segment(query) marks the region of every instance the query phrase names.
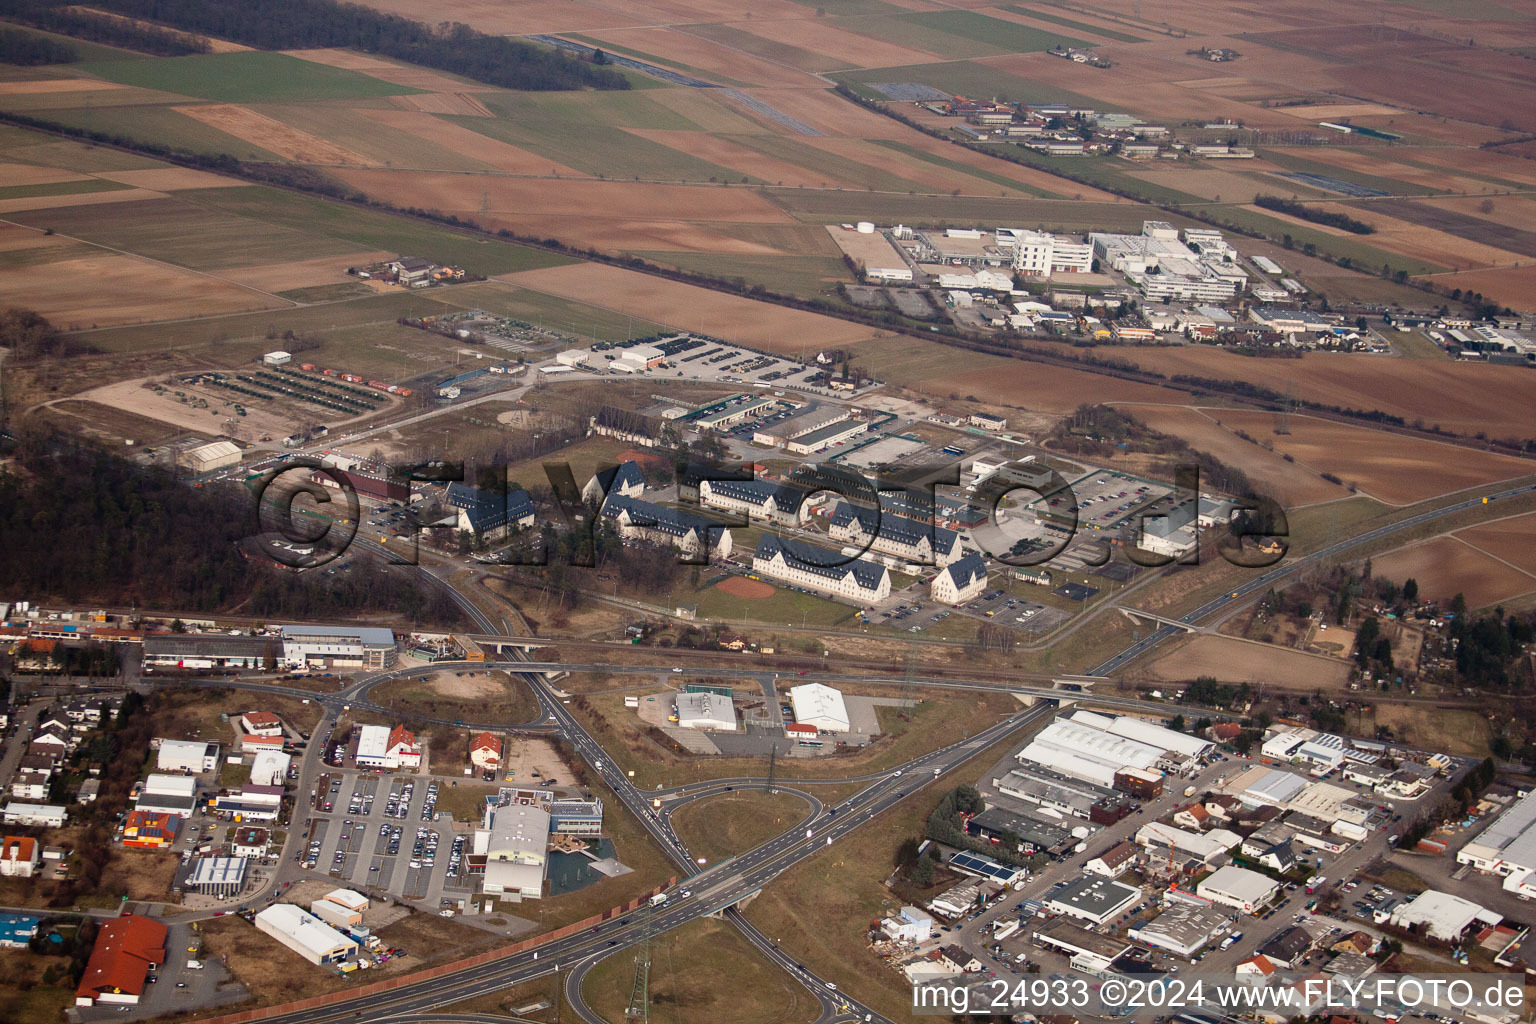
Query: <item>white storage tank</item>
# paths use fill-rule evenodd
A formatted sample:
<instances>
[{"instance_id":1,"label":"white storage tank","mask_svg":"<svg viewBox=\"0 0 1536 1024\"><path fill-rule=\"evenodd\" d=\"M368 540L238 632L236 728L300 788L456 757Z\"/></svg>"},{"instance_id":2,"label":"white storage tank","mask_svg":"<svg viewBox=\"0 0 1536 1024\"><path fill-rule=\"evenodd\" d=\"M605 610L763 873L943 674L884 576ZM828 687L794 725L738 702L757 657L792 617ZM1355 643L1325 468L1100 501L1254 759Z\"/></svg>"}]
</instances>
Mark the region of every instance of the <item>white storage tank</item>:
<instances>
[{"instance_id":1,"label":"white storage tank","mask_svg":"<svg viewBox=\"0 0 1536 1024\"><path fill-rule=\"evenodd\" d=\"M875 226L873 222L865 221L859 221L856 226L858 233L867 234L873 234L875 230Z\"/></svg>"}]
</instances>

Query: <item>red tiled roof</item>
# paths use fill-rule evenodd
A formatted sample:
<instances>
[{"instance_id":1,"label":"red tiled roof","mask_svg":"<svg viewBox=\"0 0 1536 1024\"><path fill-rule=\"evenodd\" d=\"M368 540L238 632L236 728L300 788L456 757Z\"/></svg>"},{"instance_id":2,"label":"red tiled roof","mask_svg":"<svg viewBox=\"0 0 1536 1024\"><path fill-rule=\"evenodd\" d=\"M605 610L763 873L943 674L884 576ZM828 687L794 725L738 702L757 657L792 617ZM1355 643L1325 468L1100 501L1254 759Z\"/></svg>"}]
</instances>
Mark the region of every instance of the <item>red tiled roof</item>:
<instances>
[{"instance_id":1,"label":"red tiled roof","mask_svg":"<svg viewBox=\"0 0 1536 1024\"><path fill-rule=\"evenodd\" d=\"M397 725L391 729L388 739L388 748L392 749L401 744L414 748L418 744L414 733L407 729L402 725Z\"/></svg>"},{"instance_id":2,"label":"red tiled roof","mask_svg":"<svg viewBox=\"0 0 1536 1024\"><path fill-rule=\"evenodd\" d=\"M473 738L471 745L471 752L486 749L492 750L499 754L501 750L501 741L489 732L482 732Z\"/></svg>"},{"instance_id":3,"label":"red tiled roof","mask_svg":"<svg viewBox=\"0 0 1536 1024\"><path fill-rule=\"evenodd\" d=\"M244 713L243 717L250 724L254 726L272 726L281 725L281 719L271 712L259 711Z\"/></svg>"},{"instance_id":4,"label":"red tiled roof","mask_svg":"<svg viewBox=\"0 0 1536 1024\"><path fill-rule=\"evenodd\" d=\"M34 838L28 837L6 836L0 844L0 859L14 859L30 863L37 858L37 844Z\"/></svg>"},{"instance_id":5,"label":"red tiled roof","mask_svg":"<svg viewBox=\"0 0 1536 1024\"><path fill-rule=\"evenodd\" d=\"M165 946L168 930L164 924L139 915L125 915L102 926L77 990L77 996L94 999L104 992L143 995L150 964L165 963Z\"/></svg>"}]
</instances>

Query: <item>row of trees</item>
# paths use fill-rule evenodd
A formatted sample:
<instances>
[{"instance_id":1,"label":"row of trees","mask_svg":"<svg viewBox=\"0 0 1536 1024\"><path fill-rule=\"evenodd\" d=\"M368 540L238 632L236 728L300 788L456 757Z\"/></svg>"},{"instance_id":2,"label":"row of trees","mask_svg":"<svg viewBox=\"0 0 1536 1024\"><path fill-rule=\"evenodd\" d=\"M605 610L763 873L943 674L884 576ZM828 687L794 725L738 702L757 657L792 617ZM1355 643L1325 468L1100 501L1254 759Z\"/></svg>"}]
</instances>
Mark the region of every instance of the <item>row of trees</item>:
<instances>
[{"instance_id":1,"label":"row of trees","mask_svg":"<svg viewBox=\"0 0 1536 1024\"><path fill-rule=\"evenodd\" d=\"M482 33L466 25L446 22L432 27L402 16L381 13L359 5L323 0L309 0L297 6L289 0L103 0L102 8L133 17L152 20L181 29L268 50L332 47L356 49L455 74L508 89L536 91L567 90L589 88L621 90L630 88L628 77L610 67L575 59L559 51L508 38Z\"/></svg>"},{"instance_id":2,"label":"row of trees","mask_svg":"<svg viewBox=\"0 0 1536 1024\"><path fill-rule=\"evenodd\" d=\"M37 27L76 38L159 56L179 56L210 52L208 41L198 37L156 26L143 24L69 4L60 5L39 0L24 0L8 5L10 16ZM60 62L78 60L77 54Z\"/></svg>"},{"instance_id":3,"label":"row of trees","mask_svg":"<svg viewBox=\"0 0 1536 1024\"><path fill-rule=\"evenodd\" d=\"M1371 225L1342 213L1313 208L1305 204L1274 195L1255 195L1254 204L1262 208L1292 216L1311 222L1333 227L1361 235L1374 233L1375 228Z\"/></svg>"},{"instance_id":4,"label":"row of trees","mask_svg":"<svg viewBox=\"0 0 1536 1024\"><path fill-rule=\"evenodd\" d=\"M0 308L0 348L9 349L8 359L19 363L45 357L63 356L86 353L94 350L80 342L70 340L41 315L31 310L15 307ZM0 62L9 62L4 57L0 54Z\"/></svg>"},{"instance_id":5,"label":"row of trees","mask_svg":"<svg viewBox=\"0 0 1536 1024\"><path fill-rule=\"evenodd\" d=\"M78 50L73 46L25 31L11 28L0 28L0 63L22 66L31 66L70 63L80 60Z\"/></svg>"}]
</instances>

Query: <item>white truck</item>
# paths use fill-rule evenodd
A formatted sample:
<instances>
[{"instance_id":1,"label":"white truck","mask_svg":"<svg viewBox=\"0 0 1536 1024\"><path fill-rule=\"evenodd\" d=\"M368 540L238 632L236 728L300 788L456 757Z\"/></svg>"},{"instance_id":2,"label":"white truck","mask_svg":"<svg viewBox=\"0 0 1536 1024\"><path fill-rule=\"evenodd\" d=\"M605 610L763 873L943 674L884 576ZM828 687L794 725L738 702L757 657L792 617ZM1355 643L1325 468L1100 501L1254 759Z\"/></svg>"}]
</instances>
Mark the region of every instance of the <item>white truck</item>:
<instances>
[{"instance_id":1,"label":"white truck","mask_svg":"<svg viewBox=\"0 0 1536 1024\"><path fill-rule=\"evenodd\" d=\"M668 898L667 894L663 893L657 893L650 898L649 903L650 907L658 907L663 905L667 902Z\"/></svg>"}]
</instances>

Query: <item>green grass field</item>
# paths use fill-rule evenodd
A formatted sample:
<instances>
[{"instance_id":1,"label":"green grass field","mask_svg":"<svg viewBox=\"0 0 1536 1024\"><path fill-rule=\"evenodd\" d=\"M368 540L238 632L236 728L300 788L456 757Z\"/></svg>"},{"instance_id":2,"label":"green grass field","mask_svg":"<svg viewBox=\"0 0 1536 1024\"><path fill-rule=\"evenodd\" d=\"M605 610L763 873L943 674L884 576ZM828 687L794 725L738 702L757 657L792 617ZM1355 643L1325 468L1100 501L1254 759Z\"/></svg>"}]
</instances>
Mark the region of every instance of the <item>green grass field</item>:
<instances>
[{"instance_id":1,"label":"green grass field","mask_svg":"<svg viewBox=\"0 0 1536 1024\"><path fill-rule=\"evenodd\" d=\"M697 606L700 618L739 620L743 619L797 626L833 626L847 622L856 612L856 608L824 598L788 589L770 580L766 580L776 588L772 597L757 599L738 598L721 591L714 585L695 593L689 601Z\"/></svg>"},{"instance_id":2,"label":"green grass field","mask_svg":"<svg viewBox=\"0 0 1536 1024\"><path fill-rule=\"evenodd\" d=\"M373 294L373 289L361 281L347 281L285 290L275 293L292 301L304 303L332 302L343 299L358 298Z\"/></svg>"},{"instance_id":3,"label":"green grass field","mask_svg":"<svg viewBox=\"0 0 1536 1024\"><path fill-rule=\"evenodd\" d=\"M683 805L674 812L673 824L677 833L695 856L705 858L711 864L749 851L796 826L808 815L810 808L800 797L786 793L771 794L761 790L742 790L704 798Z\"/></svg>"},{"instance_id":4,"label":"green grass field","mask_svg":"<svg viewBox=\"0 0 1536 1024\"><path fill-rule=\"evenodd\" d=\"M868 69L830 74L829 78L854 86L868 82L905 82L922 84L953 94L992 97L1011 102L1039 103L1064 102L1095 109L1103 106L1102 101L1020 76L971 60L952 61ZM887 98L866 89L864 94L881 101Z\"/></svg>"},{"instance_id":5,"label":"green grass field","mask_svg":"<svg viewBox=\"0 0 1536 1024\"><path fill-rule=\"evenodd\" d=\"M441 314L450 308L436 298L447 289L430 289L426 291L397 291L353 301L289 309L270 310L166 323L125 326L92 331L85 335L90 344L103 351L127 353L175 348L198 348L244 342L264 342L269 329L292 330L298 333L315 333L368 325L394 325L394 321L401 317Z\"/></svg>"},{"instance_id":6,"label":"green grass field","mask_svg":"<svg viewBox=\"0 0 1536 1024\"><path fill-rule=\"evenodd\" d=\"M755 284L772 291L811 297L835 292L839 281L851 280L851 275L843 261L836 257L810 257L794 255L728 255L701 253L647 251L636 254L657 263L726 278L739 278L749 284Z\"/></svg>"},{"instance_id":7,"label":"green grass field","mask_svg":"<svg viewBox=\"0 0 1536 1024\"><path fill-rule=\"evenodd\" d=\"M733 135L727 137L732 141L774 158L785 160L812 171L827 175L829 187L840 183L884 191L909 192L932 192L932 186L905 178L896 173L830 152L787 136L765 135Z\"/></svg>"},{"instance_id":8,"label":"green grass field","mask_svg":"<svg viewBox=\"0 0 1536 1024\"><path fill-rule=\"evenodd\" d=\"M814 73L851 68L850 62L763 37L725 23L690 26L690 33L719 42L731 48L770 60Z\"/></svg>"},{"instance_id":9,"label":"green grass field","mask_svg":"<svg viewBox=\"0 0 1536 1024\"><path fill-rule=\"evenodd\" d=\"M131 186L103 179L90 179L80 181L56 182L0 187L0 200L96 193L102 192L128 190Z\"/></svg>"},{"instance_id":10,"label":"green grass field","mask_svg":"<svg viewBox=\"0 0 1536 1024\"><path fill-rule=\"evenodd\" d=\"M1077 21L1029 7L1013 4L1003 5L1002 9L1017 13L1036 20L1058 25L1080 32L1088 33L1122 42L1130 43L1145 42L1146 38Z\"/></svg>"},{"instance_id":11,"label":"green grass field","mask_svg":"<svg viewBox=\"0 0 1536 1024\"><path fill-rule=\"evenodd\" d=\"M663 326L644 319L557 296L493 281L455 287L441 292L444 300L465 308L475 308L525 321L583 338L598 340L625 340L630 338L651 336L664 330Z\"/></svg>"},{"instance_id":12,"label":"green grass field","mask_svg":"<svg viewBox=\"0 0 1536 1024\"><path fill-rule=\"evenodd\" d=\"M218 101L240 103L371 97L418 93L424 90L389 83L362 74L274 52L246 51L220 54L200 54L182 57L84 63L75 66L77 70L114 82Z\"/></svg>"},{"instance_id":13,"label":"green grass field","mask_svg":"<svg viewBox=\"0 0 1536 1024\"><path fill-rule=\"evenodd\" d=\"M1414 196L1432 194L1435 190L1385 176L1366 174L1302 156L1273 150L1264 150L1259 154L1265 159L1289 171L1315 174L1333 178L1396 195ZM1274 176L1275 190L1280 194L1288 194L1289 180ZM1349 198L1333 192L1329 193L1340 200Z\"/></svg>"},{"instance_id":14,"label":"green grass field","mask_svg":"<svg viewBox=\"0 0 1536 1024\"><path fill-rule=\"evenodd\" d=\"M192 269L210 271L347 253L357 248L339 239L210 209L178 196L119 203L58 208L13 214L16 220Z\"/></svg>"},{"instance_id":15,"label":"green grass field","mask_svg":"<svg viewBox=\"0 0 1536 1024\"><path fill-rule=\"evenodd\" d=\"M944 58L956 60L1045 50L1055 46L1088 46L1087 41L995 18L971 11L944 10L930 12L839 18L833 20L840 27L885 41L925 51Z\"/></svg>"},{"instance_id":16,"label":"green grass field","mask_svg":"<svg viewBox=\"0 0 1536 1024\"><path fill-rule=\"evenodd\" d=\"M127 107L81 107L51 110L35 115L50 122L90 132L207 155L226 154L243 160L280 161L280 157L260 147L244 141L166 106L147 105Z\"/></svg>"},{"instance_id":17,"label":"green grass field","mask_svg":"<svg viewBox=\"0 0 1536 1024\"><path fill-rule=\"evenodd\" d=\"M249 187L203 190L196 201L206 208L351 242L351 250L385 249L461 266L472 273L491 275L571 263L571 259L513 243L485 239L426 223L355 207L347 204L256 186Z\"/></svg>"}]
</instances>

